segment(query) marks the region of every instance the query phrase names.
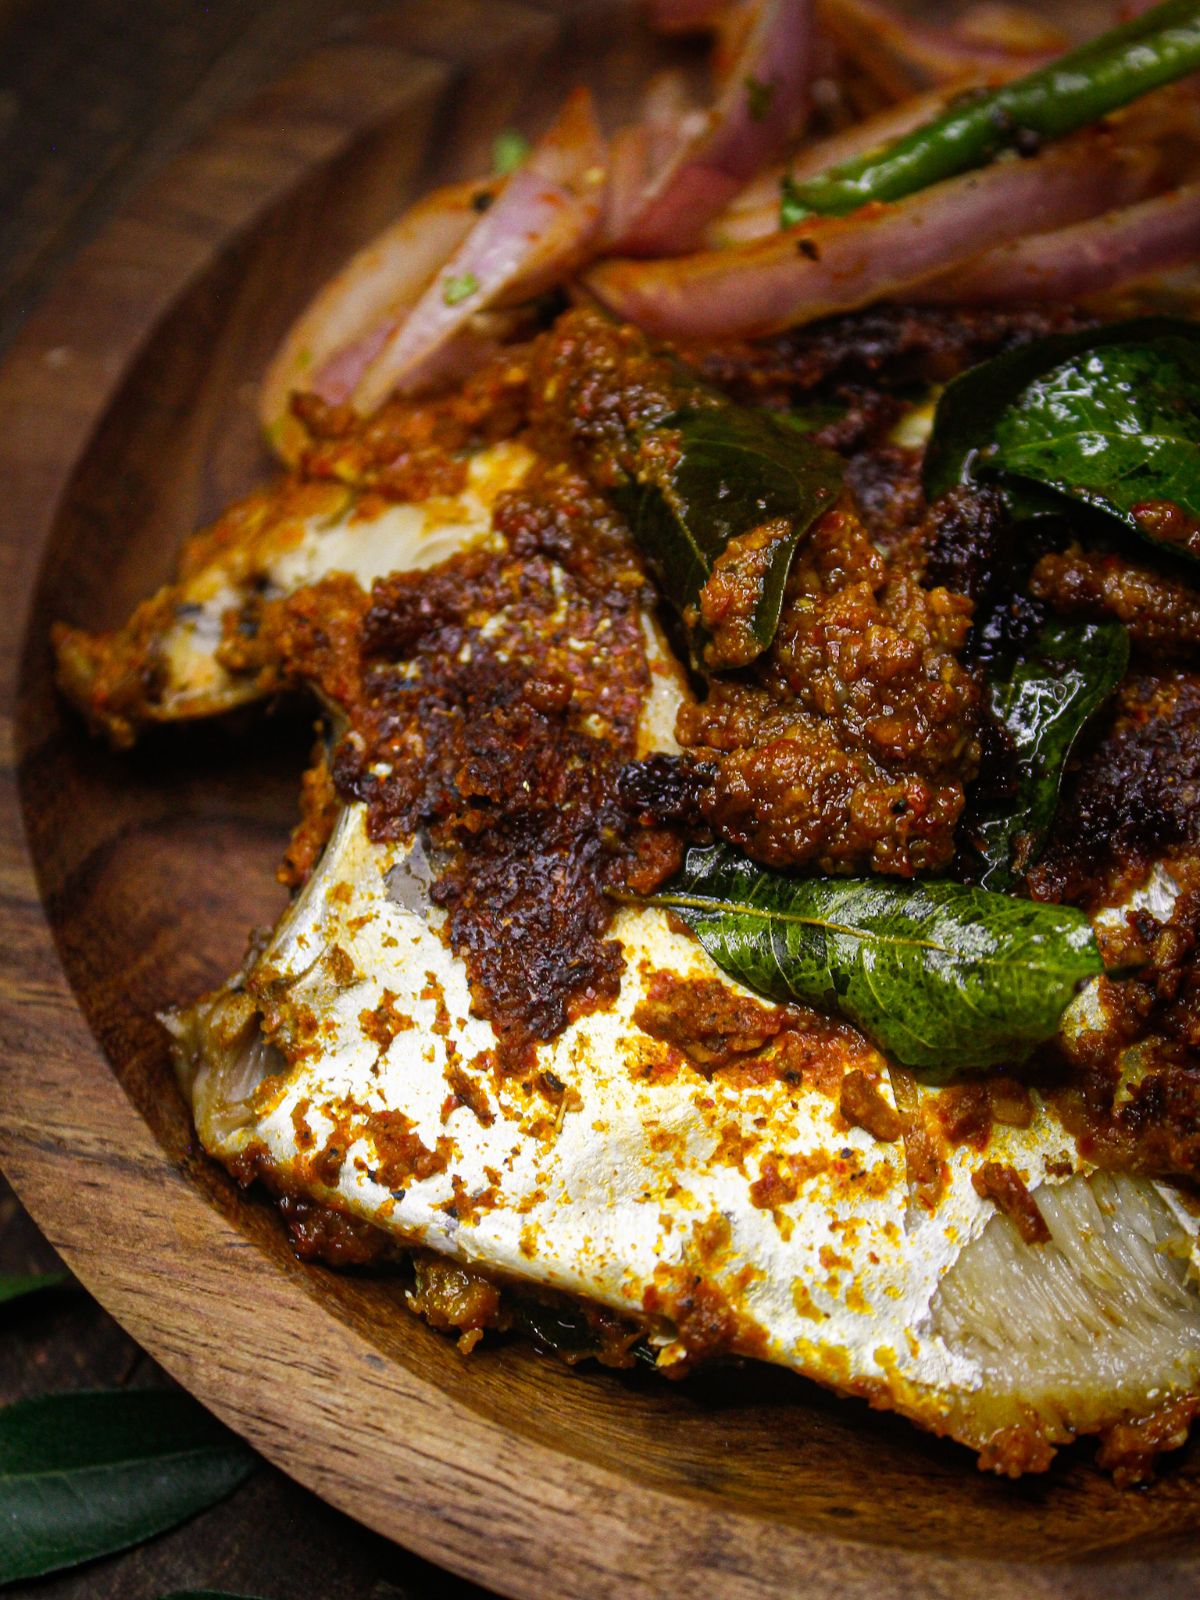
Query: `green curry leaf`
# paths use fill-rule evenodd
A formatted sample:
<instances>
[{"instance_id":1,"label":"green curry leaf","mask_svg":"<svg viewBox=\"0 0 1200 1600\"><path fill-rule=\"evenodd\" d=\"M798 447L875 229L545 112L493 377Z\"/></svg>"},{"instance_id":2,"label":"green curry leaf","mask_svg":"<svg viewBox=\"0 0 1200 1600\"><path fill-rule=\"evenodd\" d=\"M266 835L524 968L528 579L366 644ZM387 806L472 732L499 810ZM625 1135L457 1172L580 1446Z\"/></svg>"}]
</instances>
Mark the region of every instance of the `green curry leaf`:
<instances>
[{"instance_id":1,"label":"green curry leaf","mask_svg":"<svg viewBox=\"0 0 1200 1600\"><path fill-rule=\"evenodd\" d=\"M894 1061L940 1078L962 1068L985 1068L1018 1062L1058 1030L1061 1015L1081 982L1103 969L1087 916L1074 908L1044 905L949 882L904 882L882 879L797 878L764 868L724 845L691 848L680 876L651 899L684 919L718 967L776 1001L799 1001L846 1017Z\"/></svg>"},{"instance_id":2,"label":"green curry leaf","mask_svg":"<svg viewBox=\"0 0 1200 1600\"><path fill-rule=\"evenodd\" d=\"M59 1287L69 1282L69 1275L63 1271L37 1274L0 1274L0 1305L48 1289Z\"/></svg>"},{"instance_id":3,"label":"green curry leaf","mask_svg":"<svg viewBox=\"0 0 1200 1600\"><path fill-rule=\"evenodd\" d=\"M683 619L694 666L709 671L746 665L769 646L778 625L786 580L798 542L841 493L843 470L839 458L767 413L721 404L679 410L642 437L635 476L617 495L662 591Z\"/></svg>"},{"instance_id":4,"label":"green curry leaf","mask_svg":"<svg viewBox=\"0 0 1200 1600\"><path fill-rule=\"evenodd\" d=\"M947 386L940 400L925 463L925 489L930 498L970 478L999 478L1018 514L1062 513L1081 506L1174 551L1200 559L1200 324L1158 316L1041 340L974 367Z\"/></svg>"},{"instance_id":5,"label":"green curry leaf","mask_svg":"<svg viewBox=\"0 0 1200 1600\"><path fill-rule=\"evenodd\" d=\"M62 1393L19 1402L0 1411L0 1584L37 1576L120 1550L174 1526L226 1496L250 1473L254 1454L188 1396L175 1390L145 1390Z\"/></svg>"},{"instance_id":6,"label":"green curry leaf","mask_svg":"<svg viewBox=\"0 0 1200 1600\"><path fill-rule=\"evenodd\" d=\"M1129 641L1125 628L1118 623L1072 624L1050 623L1044 627L1031 648L1004 678L993 677L988 685L992 713L1010 734L1018 764L1016 791L977 813L972 833L985 864L980 884L991 890L1003 890L1036 860L1054 819L1065 768L1080 733L1124 677L1129 661Z\"/></svg>"}]
</instances>

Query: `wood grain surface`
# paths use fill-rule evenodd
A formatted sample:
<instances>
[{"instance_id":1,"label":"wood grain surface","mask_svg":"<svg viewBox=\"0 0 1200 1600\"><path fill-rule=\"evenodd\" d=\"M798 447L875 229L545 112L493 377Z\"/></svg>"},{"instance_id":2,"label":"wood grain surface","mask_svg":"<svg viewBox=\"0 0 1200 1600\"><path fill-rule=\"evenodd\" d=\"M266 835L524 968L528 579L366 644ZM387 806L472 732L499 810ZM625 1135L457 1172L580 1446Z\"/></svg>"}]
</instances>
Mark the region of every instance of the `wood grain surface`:
<instances>
[{"instance_id":1,"label":"wood grain surface","mask_svg":"<svg viewBox=\"0 0 1200 1600\"><path fill-rule=\"evenodd\" d=\"M238 960L247 929L275 917L282 901L271 874L294 811L307 734L304 717L279 715L248 738L236 726L162 734L121 759L90 743L54 697L45 638L50 619L110 624L165 575L180 537L266 470L251 414L254 380L288 319L335 263L427 184L484 169L493 133L511 122L536 130L568 83L586 78L615 116L655 61L654 48L613 4L417 3L383 9L297 65L289 76L132 194L22 331L0 376L0 469L5 481L0 662L13 695L1 773L0 1163L75 1274L162 1365L300 1482L377 1530L460 1574L516 1596L687 1595L957 1596L1182 1598L1200 1589L1200 1458L1193 1452L1144 1493L1120 1494L1076 1452L1044 1479L1015 1486L977 1474L969 1454L776 1371L748 1369L670 1385L652 1376L564 1370L517 1343L481 1347L470 1360L403 1311L395 1284L297 1264L271 1211L196 1153L154 1012L220 979Z\"/></svg>"}]
</instances>

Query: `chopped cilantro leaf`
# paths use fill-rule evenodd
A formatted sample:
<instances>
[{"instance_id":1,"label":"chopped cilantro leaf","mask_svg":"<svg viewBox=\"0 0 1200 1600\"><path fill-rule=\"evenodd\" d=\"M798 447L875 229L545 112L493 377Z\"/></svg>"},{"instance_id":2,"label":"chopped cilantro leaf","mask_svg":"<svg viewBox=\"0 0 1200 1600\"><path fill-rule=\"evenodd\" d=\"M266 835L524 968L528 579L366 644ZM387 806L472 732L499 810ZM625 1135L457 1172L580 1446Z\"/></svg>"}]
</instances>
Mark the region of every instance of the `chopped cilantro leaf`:
<instances>
[{"instance_id":1,"label":"chopped cilantro leaf","mask_svg":"<svg viewBox=\"0 0 1200 1600\"><path fill-rule=\"evenodd\" d=\"M444 283L442 299L447 306L455 306L478 291L480 287L479 280L470 272L455 276L448 276Z\"/></svg>"},{"instance_id":2,"label":"chopped cilantro leaf","mask_svg":"<svg viewBox=\"0 0 1200 1600\"><path fill-rule=\"evenodd\" d=\"M492 154L493 169L497 175L508 175L518 168L528 156L530 148L528 140L516 130L508 129L498 134L494 140Z\"/></svg>"}]
</instances>

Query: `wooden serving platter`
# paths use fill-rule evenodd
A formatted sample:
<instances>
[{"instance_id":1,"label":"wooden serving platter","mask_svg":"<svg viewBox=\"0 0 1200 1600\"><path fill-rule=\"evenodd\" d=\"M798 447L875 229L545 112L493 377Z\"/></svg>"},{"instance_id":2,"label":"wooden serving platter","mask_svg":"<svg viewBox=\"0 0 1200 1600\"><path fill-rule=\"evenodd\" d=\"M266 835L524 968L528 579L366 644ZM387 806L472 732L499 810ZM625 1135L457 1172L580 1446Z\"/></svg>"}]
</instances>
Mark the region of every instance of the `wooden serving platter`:
<instances>
[{"instance_id":1,"label":"wooden serving platter","mask_svg":"<svg viewBox=\"0 0 1200 1600\"><path fill-rule=\"evenodd\" d=\"M122 759L93 744L54 696L46 637L51 619L110 625L166 574L179 539L268 470L252 419L254 384L288 320L340 259L427 185L486 169L492 134L512 123L536 129L571 82L587 80L616 115L655 64L657 47L617 5L418 0L382 14L355 41L327 48L143 192L69 272L0 372L4 677L9 687L2 772L0 1163L31 1212L87 1287L169 1371L283 1469L365 1523L453 1570L512 1596L877 1596L1181 1600L1200 1591L1200 1451L1174 1462L1146 1492L1117 1492L1080 1447L1043 1479L1014 1485L978 1474L968 1453L777 1371L748 1369L684 1382L564 1368L517 1343L482 1348L468 1359L404 1311L394 1284L297 1264L270 1207L244 1195L194 1148L154 1012L223 978L239 959L247 930L279 913L273 870L292 819L308 735L304 717L278 716L248 738L226 726L158 737Z\"/></svg>"}]
</instances>

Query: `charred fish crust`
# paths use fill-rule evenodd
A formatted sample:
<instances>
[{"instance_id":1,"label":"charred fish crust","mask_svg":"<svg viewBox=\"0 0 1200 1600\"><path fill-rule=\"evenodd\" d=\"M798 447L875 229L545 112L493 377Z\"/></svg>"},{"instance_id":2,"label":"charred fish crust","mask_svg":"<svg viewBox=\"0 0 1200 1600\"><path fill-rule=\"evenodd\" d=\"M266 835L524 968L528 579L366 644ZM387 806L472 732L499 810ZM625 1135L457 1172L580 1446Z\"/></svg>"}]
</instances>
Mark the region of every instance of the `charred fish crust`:
<instances>
[{"instance_id":1,"label":"charred fish crust","mask_svg":"<svg viewBox=\"0 0 1200 1600\"><path fill-rule=\"evenodd\" d=\"M627 825L618 792L621 770L636 753L637 729L649 683L641 616L646 579L620 521L573 475L549 469L498 500L494 525L505 546L464 552L426 572L394 575L376 584L368 604L359 592L301 593L284 611L282 653L290 676L309 682L342 713L350 729L332 757L333 783L344 801L363 801L373 839L407 841L424 829L437 862L430 899L445 915L445 937L468 966L474 1010L494 1024L503 1070L525 1074L532 1066L531 1044L552 1038L584 1010L612 1003L624 968L618 945L607 937L615 909L605 889L624 854Z\"/></svg>"},{"instance_id":2,"label":"charred fish crust","mask_svg":"<svg viewBox=\"0 0 1200 1600\"><path fill-rule=\"evenodd\" d=\"M632 821L645 828L674 823L694 833L703 826L700 802L705 789L715 775L715 771L705 769L703 764L666 753L660 753L627 764L620 773L618 787L621 804Z\"/></svg>"},{"instance_id":3,"label":"charred fish crust","mask_svg":"<svg viewBox=\"0 0 1200 1600\"><path fill-rule=\"evenodd\" d=\"M1176 845L1200 846L1200 676L1191 671L1133 674L1120 689L1111 715L1088 757L1073 777L1044 855L1029 877L1031 892L1038 898L1102 904L1141 881L1158 855Z\"/></svg>"},{"instance_id":4,"label":"charred fish crust","mask_svg":"<svg viewBox=\"0 0 1200 1600\"><path fill-rule=\"evenodd\" d=\"M1013 613L1013 602L1032 559L1029 530L1020 530L1008 514L1002 493L986 486L958 486L938 497L930 507L917 537L927 548L923 577L927 587L939 586L970 599L974 608L972 633L967 642L968 655L988 654L1013 643L1013 635L1035 609L1027 604Z\"/></svg>"},{"instance_id":5,"label":"charred fish crust","mask_svg":"<svg viewBox=\"0 0 1200 1600\"><path fill-rule=\"evenodd\" d=\"M455 464L455 491L399 500L358 481L342 482L335 476L290 476L247 497L185 543L178 560L176 580L138 607L123 628L100 634L60 624L53 630L59 685L93 727L121 749L131 745L145 726L215 716L268 697L290 686L280 656L277 628L281 609L291 595L336 573L366 586L388 572L428 567L490 535L495 497L518 483L533 459L519 442L501 440Z\"/></svg>"}]
</instances>

